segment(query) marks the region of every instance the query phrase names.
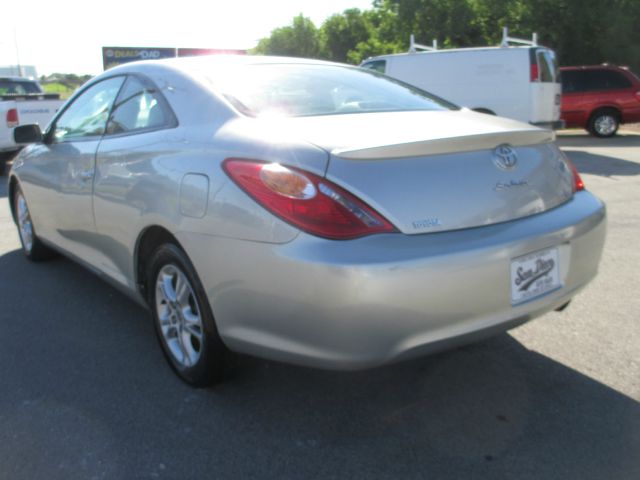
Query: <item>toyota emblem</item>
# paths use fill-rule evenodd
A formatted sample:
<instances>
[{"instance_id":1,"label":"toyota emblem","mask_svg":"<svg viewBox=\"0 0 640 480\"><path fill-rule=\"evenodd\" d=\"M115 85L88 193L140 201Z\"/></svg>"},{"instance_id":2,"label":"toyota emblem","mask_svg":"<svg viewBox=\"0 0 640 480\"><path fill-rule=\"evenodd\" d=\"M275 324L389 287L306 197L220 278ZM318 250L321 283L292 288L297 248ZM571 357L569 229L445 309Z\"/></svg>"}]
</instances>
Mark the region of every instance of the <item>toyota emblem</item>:
<instances>
[{"instance_id":1,"label":"toyota emblem","mask_svg":"<svg viewBox=\"0 0 640 480\"><path fill-rule=\"evenodd\" d=\"M493 160L496 166L504 170L509 170L515 167L517 163L517 155L515 149L511 146L507 144L503 144L495 148L493 154Z\"/></svg>"}]
</instances>

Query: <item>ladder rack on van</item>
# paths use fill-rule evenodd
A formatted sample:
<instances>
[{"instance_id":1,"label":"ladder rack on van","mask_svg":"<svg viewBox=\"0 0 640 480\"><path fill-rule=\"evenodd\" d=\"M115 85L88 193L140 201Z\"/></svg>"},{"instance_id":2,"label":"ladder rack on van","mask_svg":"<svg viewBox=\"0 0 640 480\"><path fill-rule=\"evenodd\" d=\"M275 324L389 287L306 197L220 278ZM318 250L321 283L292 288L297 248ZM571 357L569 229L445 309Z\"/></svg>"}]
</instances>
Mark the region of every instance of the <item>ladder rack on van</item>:
<instances>
[{"instance_id":1,"label":"ladder rack on van","mask_svg":"<svg viewBox=\"0 0 640 480\"><path fill-rule=\"evenodd\" d=\"M538 40L536 31L532 35L532 40L521 39L516 37L510 37L508 34L508 27L503 27L503 33L502 40L499 47L509 47L511 43L534 46L538 46ZM433 39L432 47L421 44L415 42L414 34L410 34L410 45L408 53L415 53L420 50L427 51L434 51L438 50L438 43L437 39Z\"/></svg>"},{"instance_id":2,"label":"ladder rack on van","mask_svg":"<svg viewBox=\"0 0 640 480\"><path fill-rule=\"evenodd\" d=\"M410 34L410 44L409 53L415 53L419 50L432 51L438 50L438 44L437 39L433 39L433 43L431 47L424 45L416 43L414 38L414 34Z\"/></svg>"},{"instance_id":3,"label":"ladder rack on van","mask_svg":"<svg viewBox=\"0 0 640 480\"><path fill-rule=\"evenodd\" d=\"M508 47L510 42L525 45L538 46L537 38L537 34L535 31L532 35L532 40L527 40L514 37L508 37L508 27L503 27L503 35L502 40L500 46L503 47Z\"/></svg>"}]
</instances>

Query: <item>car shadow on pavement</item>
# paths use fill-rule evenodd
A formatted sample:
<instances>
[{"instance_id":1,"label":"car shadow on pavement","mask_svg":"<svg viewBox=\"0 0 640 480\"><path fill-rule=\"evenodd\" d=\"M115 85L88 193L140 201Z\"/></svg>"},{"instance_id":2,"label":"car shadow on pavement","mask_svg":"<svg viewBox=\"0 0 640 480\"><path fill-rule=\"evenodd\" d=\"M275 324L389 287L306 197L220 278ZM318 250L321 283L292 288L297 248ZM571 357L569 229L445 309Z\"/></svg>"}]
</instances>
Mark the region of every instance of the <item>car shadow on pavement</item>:
<instances>
[{"instance_id":1,"label":"car shadow on pavement","mask_svg":"<svg viewBox=\"0 0 640 480\"><path fill-rule=\"evenodd\" d=\"M593 147L608 148L623 148L636 147L640 146L640 134L622 131L610 138L599 138L588 134L584 132L568 133L570 132L559 133L556 138L556 142L561 148L568 147L572 147L589 148Z\"/></svg>"},{"instance_id":2,"label":"car shadow on pavement","mask_svg":"<svg viewBox=\"0 0 640 480\"><path fill-rule=\"evenodd\" d=\"M619 176L634 176L640 174L640 163L630 161L619 158L589 153L584 151L570 150L564 152L575 165L579 172L606 177Z\"/></svg>"},{"instance_id":3,"label":"car shadow on pavement","mask_svg":"<svg viewBox=\"0 0 640 480\"><path fill-rule=\"evenodd\" d=\"M330 372L285 365L244 356L238 357L226 383L202 391L185 386L168 368L158 347L148 313L86 270L63 258L37 265L26 261L19 250L0 256L0 380L0 468L14 479L41 478L222 478L422 478L615 479L638 478L640 442L640 403L571 368L530 350L506 333L481 343L413 361L357 373Z\"/></svg>"},{"instance_id":4,"label":"car shadow on pavement","mask_svg":"<svg viewBox=\"0 0 640 480\"><path fill-rule=\"evenodd\" d=\"M8 194L8 190L7 177L3 176L0 175L0 198L6 198Z\"/></svg>"}]
</instances>

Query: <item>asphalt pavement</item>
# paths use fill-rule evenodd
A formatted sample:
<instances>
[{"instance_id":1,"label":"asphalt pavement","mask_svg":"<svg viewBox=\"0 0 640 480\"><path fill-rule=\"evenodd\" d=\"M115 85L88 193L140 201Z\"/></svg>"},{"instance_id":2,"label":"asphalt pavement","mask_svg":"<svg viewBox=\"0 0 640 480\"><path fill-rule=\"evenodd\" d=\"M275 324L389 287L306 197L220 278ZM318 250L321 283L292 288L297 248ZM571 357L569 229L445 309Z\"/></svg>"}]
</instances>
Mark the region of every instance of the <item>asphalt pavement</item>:
<instances>
[{"instance_id":1,"label":"asphalt pavement","mask_svg":"<svg viewBox=\"0 0 640 480\"><path fill-rule=\"evenodd\" d=\"M336 373L296 367L240 356L227 382L211 389L195 390L182 383L165 364L148 313L83 268L62 257L39 265L24 260L9 212L5 178L0 179L0 480L67 479L252 479L523 479L638 480L640 474L640 135L624 131L616 138L600 141L578 131L560 134L559 143L582 173L587 188L606 201L609 213L607 242L599 276L561 313L554 312L485 342L401 364L357 373Z\"/></svg>"}]
</instances>

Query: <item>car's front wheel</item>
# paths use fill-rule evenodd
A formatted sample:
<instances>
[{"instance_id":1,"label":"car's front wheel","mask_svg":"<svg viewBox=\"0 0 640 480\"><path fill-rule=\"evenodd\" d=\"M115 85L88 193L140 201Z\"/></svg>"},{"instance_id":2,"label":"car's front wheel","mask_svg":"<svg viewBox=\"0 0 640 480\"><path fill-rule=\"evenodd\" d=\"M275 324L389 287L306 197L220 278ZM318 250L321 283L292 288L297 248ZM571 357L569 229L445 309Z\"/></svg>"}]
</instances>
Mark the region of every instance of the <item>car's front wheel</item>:
<instances>
[{"instance_id":1,"label":"car's front wheel","mask_svg":"<svg viewBox=\"0 0 640 480\"><path fill-rule=\"evenodd\" d=\"M150 304L153 314L156 332L165 356L177 374L189 384L200 387L210 385L221 380L223 372L226 349L219 337L212 313L203 288L187 255L175 244L165 244L158 248L152 256L147 280L150 293Z\"/></svg>"},{"instance_id":2,"label":"car's front wheel","mask_svg":"<svg viewBox=\"0 0 640 480\"><path fill-rule=\"evenodd\" d=\"M15 219L23 252L28 259L34 261L39 261L49 259L54 255L53 251L46 246L42 242L36 234L30 212L24 195L20 187L16 185L13 197L13 203Z\"/></svg>"},{"instance_id":3,"label":"car's front wheel","mask_svg":"<svg viewBox=\"0 0 640 480\"><path fill-rule=\"evenodd\" d=\"M609 109L603 109L595 112L592 116L589 122L588 129L590 133L596 136L605 138L615 135L619 127L620 122L618 114L615 110Z\"/></svg>"}]
</instances>

